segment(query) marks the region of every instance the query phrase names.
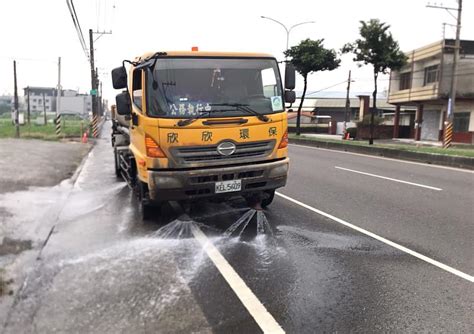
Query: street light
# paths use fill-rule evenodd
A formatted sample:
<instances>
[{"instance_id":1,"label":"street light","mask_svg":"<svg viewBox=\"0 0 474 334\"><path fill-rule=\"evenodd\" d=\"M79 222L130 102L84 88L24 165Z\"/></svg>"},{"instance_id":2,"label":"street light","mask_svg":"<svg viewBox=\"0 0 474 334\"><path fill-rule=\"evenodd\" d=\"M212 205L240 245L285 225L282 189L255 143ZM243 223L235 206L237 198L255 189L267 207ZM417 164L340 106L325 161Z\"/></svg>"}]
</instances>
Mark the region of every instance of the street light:
<instances>
[{"instance_id":1,"label":"street light","mask_svg":"<svg viewBox=\"0 0 474 334\"><path fill-rule=\"evenodd\" d=\"M275 19L269 17L263 16L261 16L261 18L270 20L282 26L285 30L287 34L286 45L286 49L284 50L288 50L289 44L289 36L292 29L296 27L301 25L315 23L314 21L307 21L298 23L293 25L289 28L281 22Z\"/></svg>"}]
</instances>

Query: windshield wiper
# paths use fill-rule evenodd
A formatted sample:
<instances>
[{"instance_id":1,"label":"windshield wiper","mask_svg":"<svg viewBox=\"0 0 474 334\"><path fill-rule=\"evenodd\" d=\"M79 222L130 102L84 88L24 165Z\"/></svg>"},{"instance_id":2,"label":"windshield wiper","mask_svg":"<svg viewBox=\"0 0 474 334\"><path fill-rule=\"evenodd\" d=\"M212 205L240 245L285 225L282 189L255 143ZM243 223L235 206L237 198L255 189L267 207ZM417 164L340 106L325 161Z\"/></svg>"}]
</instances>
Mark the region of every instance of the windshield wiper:
<instances>
[{"instance_id":1,"label":"windshield wiper","mask_svg":"<svg viewBox=\"0 0 474 334\"><path fill-rule=\"evenodd\" d=\"M197 120L206 116L209 116L212 110L207 110L209 111L199 111L200 114L198 116L181 120L176 123L179 127L186 126L196 121Z\"/></svg>"},{"instance_id":2,"label":"windshield wiper","mask_svg":"<svg viewBox=\"0 0 474 334\"><path fill-rule=\"evenodd\" d=\"M268 122L270 119L265 115L261 114L258 112L250 108L248 104L234 103L212 103L214 104L210 104L210 106L223 106L234 107L239 110L255 115L258 119L264 122Z\"/></svg>"}]
</instances>

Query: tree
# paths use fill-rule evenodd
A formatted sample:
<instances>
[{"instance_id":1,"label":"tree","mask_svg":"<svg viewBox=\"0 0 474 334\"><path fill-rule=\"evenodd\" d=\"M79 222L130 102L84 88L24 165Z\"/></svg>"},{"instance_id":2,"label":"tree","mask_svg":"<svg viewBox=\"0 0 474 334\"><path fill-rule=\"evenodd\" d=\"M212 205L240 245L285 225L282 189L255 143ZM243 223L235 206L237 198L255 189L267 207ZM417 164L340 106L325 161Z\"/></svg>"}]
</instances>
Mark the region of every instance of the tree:
<instances>
[{"instance_id":1,"label":"tree","mask_svg":"<svg viewBox=\"0 0 474 334\"><path fill-rule=\"evenodd\" d=\"M376 111L377 81L379 73L387 74L388 70L398 70L406 64L407 58L405 54L400 51L399 44L394 39L388 30L391 26L381 22L377 19L372 19L366 22L360 21L361 25L359 29L361 38L352 43L347 43L342 50L343 53L352 53L356 56L352 60L359 62L359 66L369 64L373 66L374 83L373 100L373 107L371 112L370 135L369 144L373 144L374 130L374 115Z\"/></svg>"},{"instance_id":2,"label":"tree","mask_svg":"<svg viewBox=\"0 0 474 334\"><path fill-rule=\"evenodd\" d=\"M308 75L314 72L329 70L330 71L335 69L339 66L340 62L334 50L324 48L323 43L324 39L315 40L308 39L301 41L299 45L292 47L284 52L285 56L292 57L290 61L298 72L303 76L304 82L304 87L297 114L297 125L296 134L300 136L300 126L301 112L307 88L307 79Z\"/></svg>"}]
</instances>

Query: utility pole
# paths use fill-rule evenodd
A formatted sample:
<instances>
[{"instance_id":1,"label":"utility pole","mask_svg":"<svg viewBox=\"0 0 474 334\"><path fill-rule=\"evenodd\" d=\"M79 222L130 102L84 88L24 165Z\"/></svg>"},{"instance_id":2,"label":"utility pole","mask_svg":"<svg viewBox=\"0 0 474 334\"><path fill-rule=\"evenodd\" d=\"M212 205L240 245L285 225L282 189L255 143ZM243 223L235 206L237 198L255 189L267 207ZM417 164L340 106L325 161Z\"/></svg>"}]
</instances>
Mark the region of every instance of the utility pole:
<instances>
[{"instance_id":1,"label":"utility pole","mask_svg":"<svg viewBox=\"0 0 474 334\"><path fill-rule=\"evenodd\" d=\"M443 146L444 148L448 148L451 146L453 126L457 88L457 63L459 58L460 48L460 34L461 26L462 4L462 0L458 0L458 7L456 33L456 37L454 51L454 55L452 67L452 72L451 89L450 98L448 101L447 121L445 122L447 131L444 131Z\"/></svg>"},{"instance_id":2,"label":"utility pole","mask_svg":"<svg viewBox=\"0 0 474 334\"><path fill-rule=\"evenodd\" d=\"M27 90L27 120L29 126L30 124L30 89L28 85Z\"/></svg>"},{"instance_id":3,"label":"utility pole","mask_svg":"<svg viewBox=\"0 0 474 334\"><path fill-rule=\"evenodd\" d=\"M450 95L448 101L447 111L446 118L444 122L443 141L443 147L448 149L451 145L453 132L453 121L454 117L455 107L457 88L457 64L459 56L460 50L460 36L461 28L462 6L462 0L458 0L458 8L453 8L435 5L426 5L431 8L445 9L450 15L454 16L450 11L457 11L456 23L456 36L453 55L452 70L452 75L450 91Z\"/></svg>"},{"instance_id":4,"label":"utility pole","mask_svg":"<svg viewBox=\"0 0 474 334\"><path fill-rule=\"evenodd\" d=\"M62 93L61 80L61 57L58 57L58 79L57 92L56 97L57 95L56 104L56 116L60 114L60 101Z\"/></svg>"},{"instance_id":5,"label":"utility pole","mask_svg":"<svg viewBox=\"0 0 474 334\"><path fill-rule=\"evenodd\" d=\"M90 52L90 56L91 76L91 91L92 109L93 117L97 115L97 100L96 96L97 92L97 83L95 70L94 59L94 48L93 33L92 29L89 29Z\"/></svg>"},{"instance_id":6,"label":"utility pole","mask_svg":"<svg viewBox=\"0 0 474 334\"><path fill-rule=\"evenodd\" d=\"M15 133L15 137L18 138L20 137L19 122L19 109L18 100L17 81L16 63L15 59L13 63L14 67L14 115Z\"/></svg>"},{"instance_id":7,"label":"utility pole","mask_svg":"<svg viewBox=\"0 0 474 334\"><path fill-rule=\"evenodd\" d=\"M99 91L99 82L98 73L98 69L96 66L95 71L95 78L96 100L97 105L96 107L97 113L95 113L99 116L101 116L100 102Z\"/></svg>"},{"instance_id":8,"label":"utility pole","mask_svg":"<svg viewBox=\"0 0 474 334\"><path fill-rule=\"evenodd\" d=\"M44 125L47 125L47 118L46 111L45 98L45 94L43 91L42 96L43 102L44 118Z\"/></svg>"},{"instance_id":9,"label":"utility pole","mask_svg":"<svg viewBox=\"0 0 474 334\"><path fill-rule=\"evenodd\" d=\"M104 116L104 108L102 94L102 81L99 81L99 85L100 89L99 91L100 93L99 97L100 95L100 115L103 116Z\"/></svg>"},{"instance_id":10,"label":"utility pole","mask_svg":"<svg viewBox=\"0 0 474 334\"><path fill-rule=\"evenodd\" d=\"M346 102L345 107L345 111L344 126L343 131L344 135L346 134L346 130L347 122L351 121L350 120L350 94L351 74L351 70L349 70L349 73L347 83Z\"/></svg>"}]
</instances>

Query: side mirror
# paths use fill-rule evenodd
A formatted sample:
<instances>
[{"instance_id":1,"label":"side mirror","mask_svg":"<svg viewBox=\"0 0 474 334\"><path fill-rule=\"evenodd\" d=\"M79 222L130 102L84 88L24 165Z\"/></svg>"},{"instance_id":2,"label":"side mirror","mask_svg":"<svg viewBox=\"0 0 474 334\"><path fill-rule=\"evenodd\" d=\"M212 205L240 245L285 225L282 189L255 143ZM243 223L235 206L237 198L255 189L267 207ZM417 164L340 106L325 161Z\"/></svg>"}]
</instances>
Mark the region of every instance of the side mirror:
<instances>
[{"instance_id":1,"label":"side mirror","mask_svg":"<svg viewBox=\"0 0 474 334\"><path fill-rule=\"evenodd\" d=\"M294 103L296 99L296 93L293 91L286 90L284 96L286 104L287 103Z\"/></svg>"},{"instance_id":2,"label":"side mirror","mask_svg":"<svg viewBox=\"0 0 474 334\"><path fill-rule=\"evenodd\" d=\"M113 88L116 89L123 89L127 87L127 74L125 68L122 66L112 70L111 75L112 73L112 78Z\"/></svg>"},{"instance_id":3,"label":"side mirror","mask_svg":"<svg viewBox=\"0 0 474 334\"><path fill-rule=\"evenodd\" d=\"M286 63L285 72L285 89L292 90L295 88L295 69L293 65L293 64L289 63Z\"/></svg>"},{"instance_id":4,"label":"side mirror","mask_svg":"<svg viewBox=\"0 0 474 334\"><path fill-rule=\"evenodd\" d=\"M131 107L130 96L128 92L128 90L117 95L116 96L116 109L118 114L124 116L130 115L131 113Z\"/></svg>"}]
</instances>

